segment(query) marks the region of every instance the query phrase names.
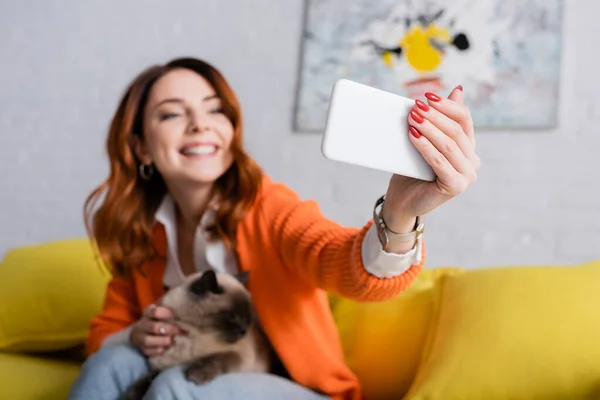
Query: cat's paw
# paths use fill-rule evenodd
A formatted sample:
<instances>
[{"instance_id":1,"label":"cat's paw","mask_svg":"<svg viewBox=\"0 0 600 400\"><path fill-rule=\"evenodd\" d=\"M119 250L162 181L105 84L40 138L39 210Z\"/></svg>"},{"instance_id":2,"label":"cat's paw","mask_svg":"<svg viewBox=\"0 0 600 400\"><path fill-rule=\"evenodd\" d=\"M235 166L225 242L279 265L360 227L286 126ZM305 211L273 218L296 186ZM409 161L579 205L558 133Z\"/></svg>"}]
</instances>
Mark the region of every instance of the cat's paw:
<instances>
[{"instance_id":1,"label":"cat's paw","mask_svg":"<svg viewBox=\"0 0 600 400\"><path fill-rule=\"evenodd\" d=\"M155 377L159 374L159 371L153 370L142 376L129 387L121 399L126 400L139 400L143 399L146 393Z\"/></svg>"},{"instance_id":2,"label":"cat's paw","mask_svg":"<svg viewBox=\"0 0 600 400\"><path fill-rule=\"evenodd\" d=\"M215 378L222 373L220 369L216 365L212 364L206 364L204 365L192 365L187 368L184 372L186 379L195 383L199 385L207 383Z\"/></svg>"},{"instance_id":3,"label":"cat's paw","mask_svg":"<svg viewBox=\"0 0 600 400\"><path fill-rule=\"evenodd\" d=\"M238 353L230 352L225 352L208 355L200 358L191 363L185 370L185 378L198 384L202 384L211 381L219 375L229 372L237 370L241 364L241 358Z\"/></svg>"}]
</instances>

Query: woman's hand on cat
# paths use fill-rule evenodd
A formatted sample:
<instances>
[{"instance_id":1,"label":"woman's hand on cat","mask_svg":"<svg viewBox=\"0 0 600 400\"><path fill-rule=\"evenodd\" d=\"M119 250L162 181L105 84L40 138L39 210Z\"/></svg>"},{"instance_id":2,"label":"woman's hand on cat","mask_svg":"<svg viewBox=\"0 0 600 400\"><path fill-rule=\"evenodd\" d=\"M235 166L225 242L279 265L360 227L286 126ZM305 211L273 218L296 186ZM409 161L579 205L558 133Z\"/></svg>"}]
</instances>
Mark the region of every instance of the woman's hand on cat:
<instances>
[{"instance_id":1,"label":"woman's hand on cat","mask_svg":"<svg viewBox=\"0 0 600 400\"><path fill-rule=\"evenodd\" d=\"M173 344L174 336L187 333L176 325L171 322L175 316L173 312L167 307L153 305L147 309L143 316L133 326L130 335L130 342L141 350L147 357L161 354L169 347Z\"/></svg>"}]
</instances>

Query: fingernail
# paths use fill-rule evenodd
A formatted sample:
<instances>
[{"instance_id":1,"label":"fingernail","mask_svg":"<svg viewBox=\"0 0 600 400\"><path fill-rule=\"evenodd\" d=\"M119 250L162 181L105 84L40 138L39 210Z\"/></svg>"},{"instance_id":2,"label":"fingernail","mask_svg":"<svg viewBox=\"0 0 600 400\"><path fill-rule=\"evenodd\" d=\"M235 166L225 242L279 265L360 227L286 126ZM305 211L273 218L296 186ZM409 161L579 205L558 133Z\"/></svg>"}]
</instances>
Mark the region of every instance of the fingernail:
<instances>
[{"instance_id":1,"label":"fingernail","mask_svg":"<svg viewBox=\"0 0 600 400\"><path fill-rule=\"evenodd\" d=\"M415 101L418 108L425 112L429 111L430 107L426 104L420 100L416 99L418 100Z\"/></svg>"},{"instance_id":2,"label":"fingernail","mask_svg":"<svg viewBox=\"0 0 600 400\"><path fill-rule=\"evenodd\" d=\"M427 92L426 94L425 92L425 97L429 100L434 102L438 102L442 99L439 96L433 93L429 92Z\"/></svg>"},{"instance_id":3,"label":"fingernail","mask_svg":"<svg viewBox=\"0 0 600 400\"><path fill-rule=\"evenodd\" d=\"M461 91L463 91L463 86L461 85L459 85L455 88Z\"/></svg>"},{"instance_id":4,"label":"fingernail","mask_svg":"<svg viewBox=\"0 0 600 400\"><path fill-rule=\"evenodd\" d=\"M411 110L410 113L411 117L418 123L423 123L424 119L422 116L415 111L413 110Z\"/></svg>"},{"instance_id":5,"label":"fingernail","mask_svg":"<svg viewBox=\"0 0 600 400\"><path fill-rule=\"evenodd\" d=\"M409 128L410 133L417 139L421 137L421 135L417 129L415 127L411 126Z\"/></svg>"}]
</instances>

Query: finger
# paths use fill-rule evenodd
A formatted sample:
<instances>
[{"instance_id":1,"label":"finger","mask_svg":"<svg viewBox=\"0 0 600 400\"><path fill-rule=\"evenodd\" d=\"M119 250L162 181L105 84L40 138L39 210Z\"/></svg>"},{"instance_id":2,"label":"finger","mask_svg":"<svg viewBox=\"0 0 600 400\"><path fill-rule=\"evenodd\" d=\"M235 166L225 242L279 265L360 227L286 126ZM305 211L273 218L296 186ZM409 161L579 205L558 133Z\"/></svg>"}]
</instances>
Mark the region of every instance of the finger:
<instances>
[{"instance_id":1,"label":"finger","mask_svg":"<svg viewBox=\"0 0 600 400\"><path fill-rule=\"evenodd\" d=\"M473 147L475 147L475 140L473 120L469 108L450 99L443 98L435 94L428 92L425 95L430 106L444 114L461 125L463 131L467 136L471 142ZM454 97L458 96L456 93L458 89L454 89L452 94Z\"/></svg>"},{"instance_id":2,"label":"finger","mask_svg":"<svg viewBox=\"0 0 600 400\"><path fill-rule=\"evenodd\" d=\"M166 336L171 336L175 335L180 334L180 329L175 325L162 322L158 321L150 321L150 328L149 332L155 335Z\"/></svg>"},{"instance_id":3,"label":"finger","mask_svg":"<svg viewBox=\"0 0 600 400\"><path fill-rule=\"evenodd\" d=\"M446 135L429 121L425 119L418 113L414 110L411 110L409 118L409 125L416 129L422 136L426 137L437 151L434 161L437 166L446 166L441 160L436 159L440 157L446 160L452 169L457 172L470 178L474 172L471 163L460 149L456 142ZM434 168L434 165L429 164Z\"/></svg>"},{"instance_id":4,"label":"finger","mask_svg":"<svg viewBox=\"0 0 600 400\"><path fill-rule=\"evenodd\" d=\"M150 334L160 336L170 336L180 334L180 328L173 324L169 324L164 322L147 319L141 320L139 326L140 330L147 334Z\"/></svg>"},{"instance_id":5,"label":"finger","mask_svg":"<svg viewBox=\"0 0 600 400\"><path fill-rule=\"evenodd\" d=\"M438 179L444 182L453 182L461 178L460 174L429 140L428 138L420 133L418 129L411 125L409 128L410 132L410 139L413 144L421 154L425 160L432 168Z\"/></svg>"},{"instance_id":6,"label":"finger","mask_svg":"<svg viewBox=\"0 0 600 400\"><path fill-rule=\"evenodd\" d=\"M453 101L458 104L464 106L464 90L462 85L457 85L452 91L448 97L449 100ZM469 116L468 120L466 124L462 124L464 133L466 134L470 141L474 147L475 142L473 120L472 122L472 117L468 108L467 109Z\"/></svg>"},{"instance_id":7,"label":"finger","mask_svg":"<svg viewBox=\"0 0 600 400\"><path fill-rule=\"evenodd\" d=\"M171 335L171 336L178 335L183 335L189 333L184 329L175 324L154 320L145 320L147 321L144 326L145 332L156 335L166 336Z\"/></svg>"},{"instance_id":8,"label":"finger","mask_svg":"<svg viewBox=\"0 0 600 400\"><path fill-rule=\"evenodd\" d=\"M156 320L168 320L172 319L176 316L175 315L172 310L166 307L162 306L155 306L149 309L149 317L150 317Z\"/></svg>"},{"instance_id":9,"label":"finger","mask_svg":"<svg viewBox=\"0 0 600 400\"><path fill-rule=\"evenodd\" d=\"M458 85L458 86L454 88L448 97L448 98L458 104L463 105L464 103L464 96L463 89L461 85Z\"/></svg>"},{"instance_id":10,"label":"finger","mask_svg":"<svg viewBox=\"0 0 600 400\"><path fill-rule=\"evenodd\" d=\"M145 348L167 347L171 346L173 342L173 338L170 336L163 336L149 335L147 334L142 337L141 336L140 345Z\"/></svg>"},{"instance_id":11,"label":"finger","mask_svg":"<svg viewBox=\"0 0 600 400\"><path fill-rule=\"evenodd\" d=\"M455 142L466 157L473 162L475 161L476 155L472 145L468 138L465 134L461 125L440 112L419 100L416 99L414 111L429 121L443 133Z\"/></svg>"}]
</instances>

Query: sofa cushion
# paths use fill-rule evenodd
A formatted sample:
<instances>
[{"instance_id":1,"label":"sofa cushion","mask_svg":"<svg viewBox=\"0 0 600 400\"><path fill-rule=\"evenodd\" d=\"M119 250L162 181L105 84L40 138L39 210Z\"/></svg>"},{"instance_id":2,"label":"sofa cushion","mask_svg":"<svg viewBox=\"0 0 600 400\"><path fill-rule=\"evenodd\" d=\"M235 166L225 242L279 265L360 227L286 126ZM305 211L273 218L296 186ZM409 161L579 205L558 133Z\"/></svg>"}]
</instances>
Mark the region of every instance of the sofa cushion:
<instances>
[{"instance_id":1,"label":"sofa cushion","mask_svg":"<svg viewBox=\"0 0 600 400\"><path fill-rule=\"evenodd\" d=\"M436 282L442 275L460 273L459 268L440 268L433 270L424 269L411 286L396 298L384 302L360 303L347 299L337 297L332 300L332 309L340 335L342 345L348 365L357 375L363 387L367 398L380 399L400 399L407 391L415 376L424 342L428 332L433 311L433 294Z\"/></svg>"},{"instance_id":2,"label":"sofa cushion","mask_svg":"<svg viewBox=\"0 0 600 400\"><path fill-rule=\"evenodd\" d=\"M97 261L89 241L85 239L72 239L15 248L9 251L0 265L0 350L19 351L50 351L68 348L82 343L87 335L90 319L100 311L104 297L106 284L110 276Z\"/></svg>"},{"instance_id":3,"label":"sofa cushion","mask_svg":"<svg viewBox=\"0 0 600 400\"><path fill-rule=\"evenodd\" d=\"M0 352L0 391L2 399L37 400L62 400L66 398L70 387L77 377L81 366L77 363L37 357L5 353Z\"/></svg>"},{"instance_id":4,"label":"sofa cushion","mask_svg":"<svg viewBox=\"0 0 600 400\"><path fill-rule=\"evenodd\" d=\"M577 266L500 267L469 271L462 274L442 277L436 303L435 320L430 333L416 379L406 399L413 400L459 399L463 400L538 399L600 399L600 261Z\"/></svg>"}]
</instances>

